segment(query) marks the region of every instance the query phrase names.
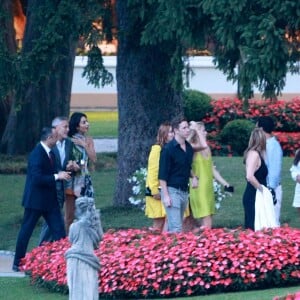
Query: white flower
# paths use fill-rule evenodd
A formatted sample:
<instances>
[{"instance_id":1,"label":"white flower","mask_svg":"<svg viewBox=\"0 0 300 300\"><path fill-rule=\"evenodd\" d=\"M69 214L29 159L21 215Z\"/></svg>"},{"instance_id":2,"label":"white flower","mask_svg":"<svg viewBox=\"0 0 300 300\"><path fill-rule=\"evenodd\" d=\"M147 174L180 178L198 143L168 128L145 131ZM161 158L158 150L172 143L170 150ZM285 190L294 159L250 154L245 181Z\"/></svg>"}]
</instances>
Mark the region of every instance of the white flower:
<instances>
[{"instance_id":1,"label":"white flower","mask_svg":"<svg viewBox=\"0 0 300 300\"><path fill-rule=\"evenodd\" d=\"M139 207L144 210L145 208L145 197L146 185L147 169L145 168L140 168L133 173L131 177L127 179L129 183L132 183L132 191L133 195L128 198L129 202L134 205Z\"/></svg>"},{"instance_id":2,"label":"white flower","mask_svg":"<svg viewBox=\"0 0 300 300\"><path fill-rule=\"evenodd\" d=\"M141 189L142 188L138 185L136 185L132 187L132 190L135 195L138 195L140 193Z\"/></svg>"},{"instance_id":3,"label":"white flower","mask_svg":"<svg viewBox=\"0 0 300 300\"><path fill-rule=\"evenodd\" d=\"M215 207L217 210L220 209L221 205L221 201L226 198L227 194L228 195L230 194L222 191L222 186L215 180L213 180L213 184L215 199Z\"/></svg>"}]
</instances>

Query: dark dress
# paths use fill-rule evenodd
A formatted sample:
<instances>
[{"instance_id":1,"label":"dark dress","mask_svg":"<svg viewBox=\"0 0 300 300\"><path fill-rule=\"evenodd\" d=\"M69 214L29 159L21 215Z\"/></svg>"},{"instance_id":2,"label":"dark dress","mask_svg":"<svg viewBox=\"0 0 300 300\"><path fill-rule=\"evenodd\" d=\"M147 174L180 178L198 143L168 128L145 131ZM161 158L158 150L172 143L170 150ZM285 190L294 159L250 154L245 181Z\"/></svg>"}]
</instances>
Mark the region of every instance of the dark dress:
<instances>
[{"instance_id":1,"label":"dark dress","mask_svg":"<svg viewBox=\"0 0 300 300\"><path fill-rule=\"evenodd\" d=\"M245 217L245 226L246 230L248 228L254 230L255 210L255 206L256 190L253 186L253 185L248 182L243 196L243 202ZM262 157L260 155L261 163L261 164L257 171L254 174L255 178L257 179L259 183L266 186L266 178L268 174L268 171L265 163Z\"/></svg>"}]
</instances>

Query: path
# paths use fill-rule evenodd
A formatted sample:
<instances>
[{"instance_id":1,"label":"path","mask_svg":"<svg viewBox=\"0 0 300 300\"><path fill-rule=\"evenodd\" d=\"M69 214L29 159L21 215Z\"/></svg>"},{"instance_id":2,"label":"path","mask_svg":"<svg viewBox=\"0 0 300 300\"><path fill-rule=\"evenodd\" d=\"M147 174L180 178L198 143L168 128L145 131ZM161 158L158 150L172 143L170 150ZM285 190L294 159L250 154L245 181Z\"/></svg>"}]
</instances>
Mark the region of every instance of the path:
<instances>
[{"instance_id":1,"label":"path","mask_svg":"<svg viewBox=\"0 0 300 300\"><path fill-rule=\"evenodd\" d=\"M118 143L117 139L113 138L104 138L102 139L94 139L94 141L95 149L97 153L106 152L117 152L117 147L118 147L117 143Z\"/></svg>"}]
</instances>

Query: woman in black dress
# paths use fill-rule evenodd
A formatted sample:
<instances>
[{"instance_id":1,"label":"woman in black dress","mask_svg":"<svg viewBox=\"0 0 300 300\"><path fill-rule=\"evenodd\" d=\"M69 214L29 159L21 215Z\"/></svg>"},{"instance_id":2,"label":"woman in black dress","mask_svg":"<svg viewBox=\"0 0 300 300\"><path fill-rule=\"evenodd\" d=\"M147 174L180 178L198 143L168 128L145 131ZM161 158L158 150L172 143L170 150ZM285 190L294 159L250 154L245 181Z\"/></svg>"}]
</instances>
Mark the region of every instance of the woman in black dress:
<instances>
[{"instance_id":1,"label":"woman in black dress","mask_svg":"<svg viewBox=\"0 0 300 300\"><path fill-rule=\"evenodd\" d=\"M255 128L252 132L249 141L248 147L244 153L244 162L246 166L246 175L247 185L243 197L243 202L245 217L245 228L254 230L255 210L255 204L256 190L263 191L262 185L266 185L266 179L268 172L264 159L265 155L266 147L266 139L264 133L261 128Z\"/></svg>"}]
</instances>

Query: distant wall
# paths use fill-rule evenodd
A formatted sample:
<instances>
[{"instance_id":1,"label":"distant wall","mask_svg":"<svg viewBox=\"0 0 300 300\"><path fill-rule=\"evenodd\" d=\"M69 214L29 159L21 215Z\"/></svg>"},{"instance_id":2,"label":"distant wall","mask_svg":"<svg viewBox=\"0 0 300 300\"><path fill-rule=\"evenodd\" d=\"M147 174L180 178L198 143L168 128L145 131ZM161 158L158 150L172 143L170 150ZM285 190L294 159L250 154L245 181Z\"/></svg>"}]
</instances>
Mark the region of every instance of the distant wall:
<instances>
[{"instance_id":1,"label":"distant wall","mask_svg":"<svg viewBox=\"0 0 300 300\"><path fill-rule=\"evenodd\" d=\"M112 84L99 89L87 84L87 80L81 76L87 61L86 57L76 57L73 79L71 102L71 110L99 109L104 110L117 109L117 92L115 70L116 72L116 56L104 56L104 64L108 70L114 75L114 81ZM194 57L190 59L190 65L193 74L189 76L189 84L188 88L199 90L208 94L217 99L223 97L231 97L236 95L237 88L237 84L233 84L231 81L227 81L225 76L221 71L217 70L212 62L212 57ZM300 96L300 74L293 74L288 73L285 87L280 98L287 100L291 99L296 96ZM256 88L254 91L256 98L260 98L260 94Z\"/></svg>"}]
</instances>

